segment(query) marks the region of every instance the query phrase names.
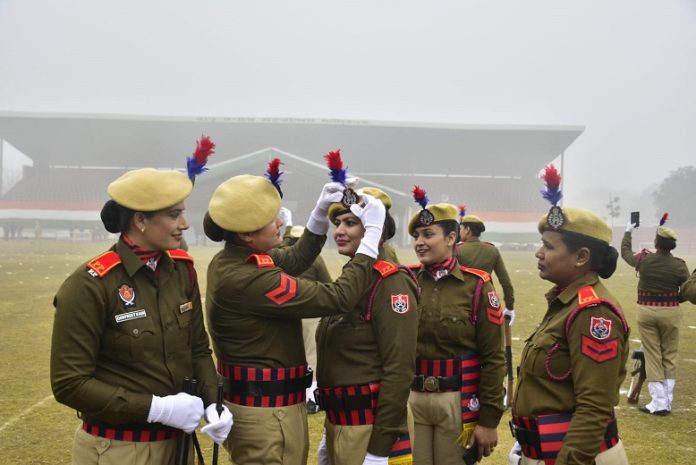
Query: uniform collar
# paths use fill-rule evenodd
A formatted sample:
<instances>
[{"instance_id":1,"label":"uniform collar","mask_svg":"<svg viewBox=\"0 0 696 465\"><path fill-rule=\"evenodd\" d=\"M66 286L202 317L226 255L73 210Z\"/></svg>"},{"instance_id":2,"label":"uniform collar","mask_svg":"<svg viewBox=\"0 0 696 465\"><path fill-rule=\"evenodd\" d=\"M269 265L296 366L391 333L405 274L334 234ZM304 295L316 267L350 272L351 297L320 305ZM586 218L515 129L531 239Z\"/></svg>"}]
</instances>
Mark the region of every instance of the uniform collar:
<instances>
[{"instance_id":1,"label":"uniform collar","mask_svg":"<svg viewBox=\"0 0 696 465\"><path fill-rule=\"evenodd\" d=\"M584 287L596 285L599 281L598 275L594 272L589 272L572 283L559 294L557 294L557 288L555 287L545 294L549 304L557 299L564 305L576 298L579 290Z\"/></svg>"},{"instance_id":2,"label":"uniform collar","mask_svg":"<svg viewBox=\"0 0 696 465\"><path fill-rule=\"evenodd\" d=\"M248 257L253 254L259 254L266 255L266 253L255 252L248 248L235 244L231 242L226 242L224 247L226 251L233 255L231 256L237 257L242 260L244 260Z\"/></svg>"},{"instance_id":3,"label":"uniform collar","mask_svg":"<svg viewBox=\"0 0 696 465\"><path fill-rule=\"evenodd\" d=\"M139 269L143 267L149 270L147 266L133 251L129 246L122 241L120 239L113 248L121 258L124 267L128 275L132 277ZM170 271L172 267L172 259L166 251L163 251L159 263L158 268L161 271Z\"/></svg>"},{"instance_id":4,"label":"uniform collar","mask_svg":"<svg viewBox=\"0 0 696 465\"><path fill-rule=\"evenodd\" d=\"M456 279L463 282L465 281L464 273L461 270L461 266L458 262L454 269L448 275L438 281L441 281L452 278ZM420 280L424 277L434 281L433 277L423 265L417 270L417 275Z\"/></svg>"}]
</instances>

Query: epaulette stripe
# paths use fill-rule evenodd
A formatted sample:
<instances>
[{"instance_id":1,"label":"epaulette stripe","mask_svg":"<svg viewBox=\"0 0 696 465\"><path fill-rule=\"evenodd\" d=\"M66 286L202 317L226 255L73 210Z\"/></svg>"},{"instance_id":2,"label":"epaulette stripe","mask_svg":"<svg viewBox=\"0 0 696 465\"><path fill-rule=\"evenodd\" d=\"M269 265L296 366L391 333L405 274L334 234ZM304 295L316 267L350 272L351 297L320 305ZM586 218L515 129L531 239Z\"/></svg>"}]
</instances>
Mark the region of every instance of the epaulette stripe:
<instances>
[{"instance_id":1,"label":"epaulette stripe","mask_svg":"<svg viewBox=\"0 0 696 465\"><path fill-rule=\"evenodd\" d=\"M398 267L390 262L383 260L379 260L373 265L373 269L379 272L382 277L386 277L398 272Z\"/></svg>"},{"instance_id":2,"label":"epaulette stripe","mask_svg":"<svg viewBox=\"0 0 696 465\"><path fill-rule=\"evenodd\" d=\"M601 302L601 300L596 293L592 286L586 286L578 290L578 303L580 307L586 307Z\"/></svg>"},{"instance_id":3,"label":"epaulette stripe","mask_svg":"<svg viewBox=\"0 0 696 465\"><path fill-rule=\"evenodd\" d=\"M88 262L87 267L93 271L101 278L107 274L113 268L121 263L121 259L119 255L114 251L108 251L104 253Z\"/></svg>"},{"instance_id":4,"label":"epaulette stripe","mask_svg":"<svg viewBox=\"0 0 696 465\"><path fill-rule=\"evenodd\" d=\"M264 254L253 254L246 258L246 262L249 263L255 262L259 268L268 267L274 267L275 265L272 258L268 255Z\"/></svg>"},{"instance_id":5,"label":"epaulette stripe","mask_svg":"<svg viewBox=\"0 0 696 465\"><path fill-rule=\"evenodd\" d=\"M183 260L188 260L192 262L194 261L194 258L184 250L182 249L171 249L173 250L168 250L167 252L172 259Z\"/></svg>"},{"instance_id":6,"label":"epaulette stripe","mask_svg":"<svg viewBox=\"0 0 696 465\"><path fill-rule=\"evenodd\" d=\"M420 264L410 264L406 265L406 267L413 270L417 270L421 269L422 265L422 264L418 263Z\"/></svg>"},{"instance_id":7,"label":"epaulette stripe","mask_svg":"<svg viewBox=\"0 0 696 465\"><path fill-rule=\"evenodd\" d=\"M479 269L462 266L460 266L460 271L475 275L482 279L484 282L488 282L491 280L490 275L490 274L484 271Z\"/></svg>"}]
</instances>

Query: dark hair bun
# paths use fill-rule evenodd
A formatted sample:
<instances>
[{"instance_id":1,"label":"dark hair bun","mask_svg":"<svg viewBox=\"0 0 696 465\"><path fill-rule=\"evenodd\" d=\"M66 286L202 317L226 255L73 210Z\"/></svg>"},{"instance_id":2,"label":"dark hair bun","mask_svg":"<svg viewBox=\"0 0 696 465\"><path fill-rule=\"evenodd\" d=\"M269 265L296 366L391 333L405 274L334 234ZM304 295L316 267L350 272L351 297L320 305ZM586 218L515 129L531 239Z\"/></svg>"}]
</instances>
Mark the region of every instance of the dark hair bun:
<instances>
[{"instance_id":1,"label":"dark hair bun","mask_svg":"<svg viewBox=\"0 0 696 465\"><path fill-rule=\"evenodd\" d=\"M206 212L204 216L203 223L204 232L207 237L213 241L218 242L222 241L225 234L225 230L220 227L213 221L208 212Z\"/></svg>"},{"instance_id":2,"label":"dark hair bun","mask_svg":"<svg viewBox=\"0 0 696 465\"><path fill-rule=\"evenodd\" d=\"M104 205L101 211L100 216L106 230L111 233L117 233L121 232L120 228L121 206L113 200L108 200Z\"/></svg>"},{"instance_id":3,"label":"dark hair bun","mask_svg":"<svg viewBox=\"0 0 696 465\"><path fill-rule=\"evenodd\" d=\"M606 279L612 276L615 271L617 266L617 262L619 255L618 251L612 246L608 246L608 247L604 255L600 269L597 272L601 278Z\"/></svg>"}]
</instances>

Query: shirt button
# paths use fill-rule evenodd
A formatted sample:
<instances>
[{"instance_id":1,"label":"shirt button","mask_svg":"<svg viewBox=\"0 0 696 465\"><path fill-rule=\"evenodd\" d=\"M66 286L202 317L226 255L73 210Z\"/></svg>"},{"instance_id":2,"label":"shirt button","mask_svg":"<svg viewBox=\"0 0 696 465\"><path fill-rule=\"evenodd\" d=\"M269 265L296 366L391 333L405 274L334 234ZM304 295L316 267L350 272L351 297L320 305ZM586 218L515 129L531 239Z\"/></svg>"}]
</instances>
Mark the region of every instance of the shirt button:
<instances>
[{"instance_id":1,"label":"shirt button","mask_svg":"<svg viewBox=\"0 0 696 465\"><path fill-rule=\"evenodd\" d=\"M428 316L432 316L433 312L432 314L432 311L428 311L427 314Z\"/></svg>"},{"instance_id":2,"label":"shirt button","mask_svg":"<svg viewBox=\"0 0 696 465\"><path fill-rule=\"evenodd\" d=\"M139 333L139 329L135 328L132 331L132 332L134 335L138 335Z\"/></svg>"}]
</instances>

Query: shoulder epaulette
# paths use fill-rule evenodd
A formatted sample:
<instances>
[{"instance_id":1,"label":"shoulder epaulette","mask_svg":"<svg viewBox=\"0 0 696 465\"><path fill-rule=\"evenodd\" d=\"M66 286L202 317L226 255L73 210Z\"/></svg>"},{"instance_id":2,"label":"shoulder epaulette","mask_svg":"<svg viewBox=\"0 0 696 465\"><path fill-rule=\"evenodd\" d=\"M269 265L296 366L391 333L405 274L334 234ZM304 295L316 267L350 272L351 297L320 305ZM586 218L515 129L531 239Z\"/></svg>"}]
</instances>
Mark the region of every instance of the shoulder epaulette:
<instances>
[{"instance_id":1,"label":"shoulder epaulette","mask_svg":"<svg viewBox=\"0 0 696 465\"><path fill-rule=\"evenodd\" d=\"M477 276L485 282L487 282L491 281L490 274L484 271L479 269L462 266L460 266L460 270L463 272L475 275Z\"/></svg>"},{"instance_id":2,"label":"shoulder epaulette","mask_svg":"<svg viewBox=\"0 0 696 465\"><path fill-rule=\"evenodd\" d=\"M122 262L121 258L117 252L113 251L107 251L87 263L87 268L101 279L111 270Z\"/></svg>"},{"instance_id":3,"label":"shoulder epaulette","mask_svg":"<svg viewBox=\"0 0 696 465\"><path fill-rule=\"evenodd\" d=\"M686 263L685 260L679 257L672 257L684 263Z\"/></svg>"},{"instance_id":4,"label":"shoulder epaulette","mask_svg":"<svg viewBox=\"0 0 696 465\"><path fill-rule=\"evenodd\" d=\"M179 260L187 260L193 262L194 258L184 250L182 249L171 249L173 250L168 250L167 252L172 259Z\"/></svg>"},{"instance_id":5,"label":"shoulder epaulette","mask_svg":"<svg viewBox=\"0 0 696 465\"><path fill-rule=\"evenodd\" d=\"M374 263L372 268L379 272L382 277L386 277L398 272L398 267L390 262L383 260L379 260Z\"/></svg>"},{"instance_id":6,"label":"shoulder epaulette","mask_svg":"<svg viewBox=\"0 0 696 465\"><path fill-rule=\"evenodd\" d=\"M582 309L588 306L597 304L601 302L601 300L597 294L592 286L586 286L578 290L578 304Z\"/></svg>"},{"instance_id":7,"label":"shoulder epaulette","mask_svg":"<svg viewBox=\"0 0 696 465\"><path fill-rule=\"evenodd\" d=\"M246 263L256 263L259 268L270 267L274 267L275 265L272 258L268 255L264 254L253 254L246 258Z\"/></svg>"},{"instance_id":8,"label":"shoulder epaulette","mask_svg":"<svg viewBox=\"0 0 696 465\"><path fill-rule=\"evenodd\" d=\"M491 243L492 242L482 241L485 244L487 244L491 246L495 247L495 244Z\"/></svg>"}]
</instances>

